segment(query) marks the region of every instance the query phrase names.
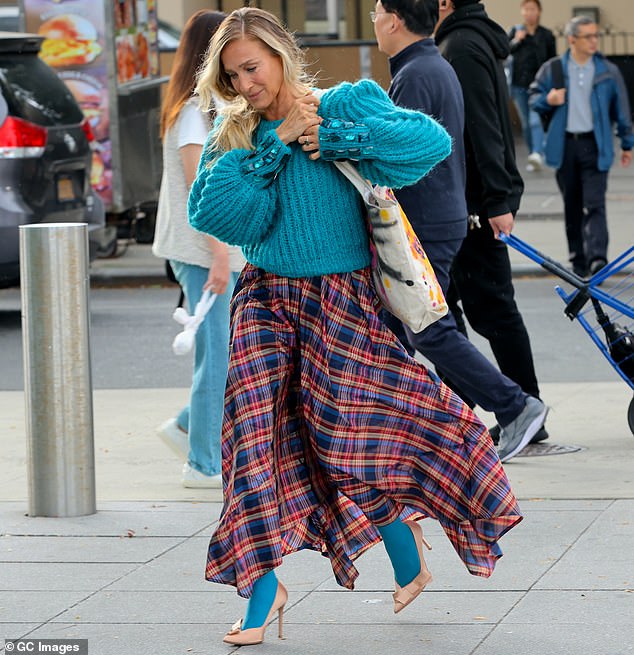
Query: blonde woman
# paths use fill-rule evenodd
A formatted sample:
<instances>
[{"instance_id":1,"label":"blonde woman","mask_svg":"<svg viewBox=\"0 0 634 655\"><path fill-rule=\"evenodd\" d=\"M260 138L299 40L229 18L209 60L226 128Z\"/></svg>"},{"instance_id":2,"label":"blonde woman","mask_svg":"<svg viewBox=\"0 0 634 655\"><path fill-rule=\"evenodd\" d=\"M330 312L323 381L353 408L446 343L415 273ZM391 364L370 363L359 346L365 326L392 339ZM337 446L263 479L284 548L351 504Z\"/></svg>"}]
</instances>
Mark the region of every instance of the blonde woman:
<instances>
[{"instance_id":1,"label":"blonde woman","mask_svg":"<svg viewBox=\"0 0 634 655\"><path fill-rule=\"evenodd\" d=\"M245 616L223 639L234 646L261 643L267 622L277 613L281 621L287 593L274 572L288 553L307 548L329 556L337 583L352 589L357 573L352 560L382 539L395 574L394 612L401 612L432 580L423 557L424 538L417 518L438 518L471 573L488 576L501 553L496 540L522 518L486 429L463 402L411 357L378 318L379 303L371 282L368 237L357 193L330 160L355 159L362 174L376 183L397 187L415 183L450 153L451 142L444 128L422 113L396 107L375 82L343 83L316 97L305 74L301 52L292 37L272 14L250 7L231 12L214 37L196 89L204 104L217 94L228 103L206 147L188 200L191 225L224 241L242 245L247 260L232 301L232 336L223 435L224 508L208 550L207 580L236 586L240 596L250 598Z\"/></svg>"}]
</instances>

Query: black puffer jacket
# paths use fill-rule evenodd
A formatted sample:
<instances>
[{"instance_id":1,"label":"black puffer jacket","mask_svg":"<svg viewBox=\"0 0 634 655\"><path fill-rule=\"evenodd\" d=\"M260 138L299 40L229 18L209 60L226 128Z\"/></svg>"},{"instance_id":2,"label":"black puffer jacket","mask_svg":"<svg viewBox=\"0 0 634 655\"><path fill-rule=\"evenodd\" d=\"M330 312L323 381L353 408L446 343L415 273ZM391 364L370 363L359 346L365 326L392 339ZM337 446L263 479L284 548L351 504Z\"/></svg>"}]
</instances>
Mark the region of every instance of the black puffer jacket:
<instances>
[{"instance_id":1,"label":"black puffer jacket","mask_svg":"<svg viewBox=\"0 0 634 655\"><path fill-rule=\"evenodd\" d=\"M509 38L500 26L489 18L481 4L470 4L458 9L444 20L436 33L436 42L441 52L455 70L462 87L465 106L465 141L467 176L466 196L469 213L478 213L481 218L490 218L510 212L515 214L518 210L524 185L516 165L513 134L511 125L507 84L504 71L504 62L509 53Z\"/></svg>"}]
</instances>

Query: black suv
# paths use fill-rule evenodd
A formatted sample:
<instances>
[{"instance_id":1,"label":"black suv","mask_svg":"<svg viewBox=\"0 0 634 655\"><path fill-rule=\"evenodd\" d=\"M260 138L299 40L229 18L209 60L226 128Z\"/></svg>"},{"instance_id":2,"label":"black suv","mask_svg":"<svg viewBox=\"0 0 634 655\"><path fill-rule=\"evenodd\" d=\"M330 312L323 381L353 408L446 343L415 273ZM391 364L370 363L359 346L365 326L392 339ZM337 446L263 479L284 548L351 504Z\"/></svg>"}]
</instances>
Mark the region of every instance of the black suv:
<instances>
[{"instance_id":1,"label":"black suv","mask_svg":"<svg viewBox=\"0 0 634 655\"><path fill-rule=\"evenodd\" d=\"M99 243L98 235L104 223L104 210L102 202L92 189L90 182L90 172L92 157L91 142L93 138L89 124L71 93L53 70L38 57L42 38L31 34L0 32L0 163L0 288L19 284L19 225L34 223L88 222L91 260L95 256Z\"/></svg>"}]
</instances>

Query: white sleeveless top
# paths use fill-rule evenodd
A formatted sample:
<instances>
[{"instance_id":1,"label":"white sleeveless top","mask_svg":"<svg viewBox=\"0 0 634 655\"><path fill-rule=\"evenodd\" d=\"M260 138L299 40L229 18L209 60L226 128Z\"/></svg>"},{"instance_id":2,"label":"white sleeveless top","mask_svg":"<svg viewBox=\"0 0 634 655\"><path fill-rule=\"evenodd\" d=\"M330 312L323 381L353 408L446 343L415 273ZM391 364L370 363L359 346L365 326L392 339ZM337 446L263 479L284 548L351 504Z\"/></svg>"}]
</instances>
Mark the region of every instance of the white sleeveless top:
<instances>
[{"instance_id":1,"label":"white sleeveless top","mask_svg":"<svg viewBox=\"0 0 634 655\"><path fill-rule=\"evenodd\" d=\"M163 170L159 196L155 234L152 251L155 256L195 265L208 269L211 265L213 257L209 247L206 235L193 229L188 223L187 210L188 190L179 149L189 144L204 145L210 128L207 118L198 108L196 99L192 98L183 106L175 123L166 133L163 142ZM245 263L241 248L229 245L229 264L232 271L241 271Z\"/></svg>"}]
</instances>

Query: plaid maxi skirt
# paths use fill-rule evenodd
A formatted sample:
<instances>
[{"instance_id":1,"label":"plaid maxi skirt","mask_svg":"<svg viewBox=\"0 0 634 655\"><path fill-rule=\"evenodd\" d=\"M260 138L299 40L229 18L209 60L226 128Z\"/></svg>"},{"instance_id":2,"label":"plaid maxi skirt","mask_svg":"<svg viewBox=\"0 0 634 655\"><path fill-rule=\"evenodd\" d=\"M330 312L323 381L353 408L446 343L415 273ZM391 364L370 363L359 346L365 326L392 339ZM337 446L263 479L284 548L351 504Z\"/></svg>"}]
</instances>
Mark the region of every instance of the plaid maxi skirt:
<instances>
[{"instance_id":1,"label":"plaid maxi skirt","mask_svg":"<svg viewBox=\"0 0 634 655\"><path fill-rule=\"evenodd\" d=\"M218 526L210 541L205 577L210 581L234 585L241 596L250 597L255 580L281 563L283 555L309 547L329 557L337 583L352 590L357 574L353 560L381 539L376 527L397 519L430 517L438 520L470 573L488 577L502 553L496 541L523 518L486 428L465 403L432 373L413 359L378 317L378 302L368 270L304 278L285 278L247 264L234 293L231 312L231 355L227 382L222 441L224 504Z\"/></svg>"}]
</instances>

